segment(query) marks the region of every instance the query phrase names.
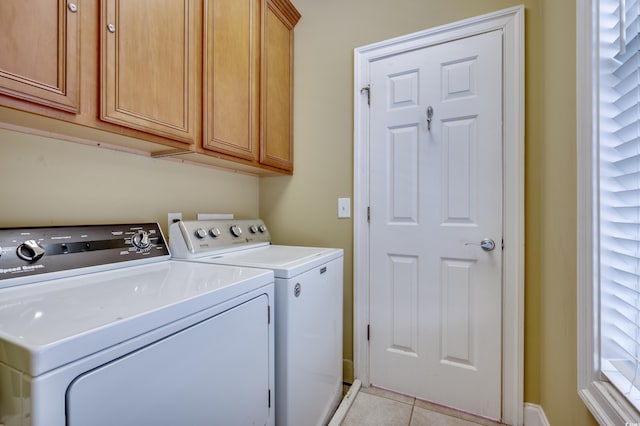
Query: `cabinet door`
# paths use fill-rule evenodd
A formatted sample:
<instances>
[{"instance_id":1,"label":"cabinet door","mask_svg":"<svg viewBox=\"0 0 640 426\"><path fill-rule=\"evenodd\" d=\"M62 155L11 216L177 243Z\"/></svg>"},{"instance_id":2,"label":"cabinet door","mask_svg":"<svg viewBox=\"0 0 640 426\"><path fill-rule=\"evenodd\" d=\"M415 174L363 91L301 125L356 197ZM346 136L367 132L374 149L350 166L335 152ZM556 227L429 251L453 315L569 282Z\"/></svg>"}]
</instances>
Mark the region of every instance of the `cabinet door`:
<instances>
[{"instance_id":1,"label":"cabinet door","mask_svg":"<svg viewBox=\"0 0 640 426\"><path fill-rule=\"evenodd\" d=\"M199 51L201 32L199 2L192 0L102 0L101 38L102 62L101 91L101 119L128 127L189 143L197 139L199 122L200 100L197 96L197 88L199 73Z\"/></svg>"},{"instance_id":2,"label":"cabinet door","mask_svg":"<svg viewBox=\"0 0 640 426\"><path fill-rule=\"evenodd\" d=\"M259 87L260 69L259 65L260 53L260 0L207 0L205 4L204 51L205 52L203 81L204 87L204 148L250 160L256 161L259 142Z\"/></svg>"},{"instance_id":3,"label":"cabinet door","mask_svg":"<svg viewBox=\"0 0 640 426\"><path fill-rule=\"evenodd\" d=\"M293 28L301 16L296 9L286 0L267 0L263 13L262 91L262 135L260 149L260 163L289 171L293 169L293 55Z\"/></svg>"},{"instance_id":4,"label":"cabinet door","mask_svg":"<svg viewBox=\"0 0 640 426\"><path fill-rule=\"evenodd\" d=\"M80 0L66 1L20 0L18 1L0 1L0 93L72 112L77 112L79 95L78 74L79 62L79 47L78 38L79 26Z\"/></svg>"}]
</instances>

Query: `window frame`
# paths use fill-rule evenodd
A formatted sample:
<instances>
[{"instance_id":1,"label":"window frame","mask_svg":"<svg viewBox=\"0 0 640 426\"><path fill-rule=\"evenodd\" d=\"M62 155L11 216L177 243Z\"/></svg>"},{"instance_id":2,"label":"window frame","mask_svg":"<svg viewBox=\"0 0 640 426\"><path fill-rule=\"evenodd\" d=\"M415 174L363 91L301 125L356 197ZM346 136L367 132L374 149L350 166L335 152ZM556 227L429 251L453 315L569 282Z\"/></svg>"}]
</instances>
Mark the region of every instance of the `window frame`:
<instances>
[{"instance_id":1,"label":"window frame","mask_svg":"<svg viewBox=\"0 0 640 426\"><path fill-rule=\"evenodd\" d=\"M640 423L640 416L633 406L608 382L602 379L600 372L599 315L600 299L599 293L598 196L598 144L599 124L598 50L599 46L598 27L599 16L598 12L599 0L576 0L576 107L577 197L577 332L577 364L578 392L583 401L598 422L602 425Z\"/></svg>"}]
</instances>

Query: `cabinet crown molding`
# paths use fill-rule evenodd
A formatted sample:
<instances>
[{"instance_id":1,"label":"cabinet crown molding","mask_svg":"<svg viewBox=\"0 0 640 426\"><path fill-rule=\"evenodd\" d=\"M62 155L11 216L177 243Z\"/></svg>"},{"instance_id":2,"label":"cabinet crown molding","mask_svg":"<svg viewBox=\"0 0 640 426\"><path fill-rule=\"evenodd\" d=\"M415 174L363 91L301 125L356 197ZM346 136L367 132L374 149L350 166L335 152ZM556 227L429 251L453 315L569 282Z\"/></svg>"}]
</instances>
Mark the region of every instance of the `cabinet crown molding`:
<instances>
[{"instance_id":1,"label":"cabinet crown molding","mask_svg":"<svg viewBox=\"0 0 640 426\"><path fill-rule=\"evenodd\" d=\"M290 1L286 0L269 0L281 13L287 20L290 24L292 28L297 24L301 17L300 13Z\"/></svg>"}]
</instances>

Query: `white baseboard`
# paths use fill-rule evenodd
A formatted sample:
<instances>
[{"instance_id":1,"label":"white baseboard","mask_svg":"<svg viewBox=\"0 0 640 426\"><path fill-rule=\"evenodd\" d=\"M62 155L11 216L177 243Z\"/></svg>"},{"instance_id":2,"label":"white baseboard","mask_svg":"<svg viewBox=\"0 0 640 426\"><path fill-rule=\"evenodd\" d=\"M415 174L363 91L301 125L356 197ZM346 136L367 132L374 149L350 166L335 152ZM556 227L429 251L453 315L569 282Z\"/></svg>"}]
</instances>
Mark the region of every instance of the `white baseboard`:
<instances>
[{"instance_id":1,"label":"white baseboard","mask_svg":"<svg viewBox=\"0 0 640 426\"><path fill-rule=\"evenodd\" d=\"M345 418L357 395L361 387L361 382L357 378L353 383L349 390L342 400L328 425L329 426L340 426Z\"/></svg>"},{"instance_id":2,"label":"white baseboard","mask_svg":"<svg viewBox=\"0 0 640 426\"><path fill-rule=\"evenodd\" d=\"M543 408L539 405L528 403L524 403L524 426L551 426L544 412Z\"/></svg>"}]
</instances>

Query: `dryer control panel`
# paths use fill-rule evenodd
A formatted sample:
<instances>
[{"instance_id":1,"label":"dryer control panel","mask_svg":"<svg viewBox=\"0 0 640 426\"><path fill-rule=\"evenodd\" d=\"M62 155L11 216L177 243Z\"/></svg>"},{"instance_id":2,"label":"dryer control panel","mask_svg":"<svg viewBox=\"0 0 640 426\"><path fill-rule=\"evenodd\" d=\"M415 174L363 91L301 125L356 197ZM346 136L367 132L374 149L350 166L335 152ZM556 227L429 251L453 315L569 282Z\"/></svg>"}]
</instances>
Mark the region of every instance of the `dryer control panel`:
<instances>
[{"instance_id":1,"label":"dryer control panel","mask_svg":"<svg viewBox=\"0 0 640 426\"><path fill-rule=\"evenodd\" d=\"M172 254L174 258L187 259L208 256L255 247L262 245L269 245L271 241L269 231L263 221L259 219L241 220L215 220L179 221L171 224L169 231L169 241Z\"/></svg>"},{"instance_id":2,"label":"dryer control panel","mask_svg":"<svg viewBox=\"0 0 640 426\"><path fill-rule=\"evenodd\" d=\"M0 228L0 288L4 287L110 269L155 261L168 260L171 255L158 223L142 223L140 224L125 224L21 228Z\"/></svg>"}]
</instances>

